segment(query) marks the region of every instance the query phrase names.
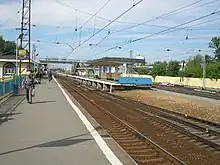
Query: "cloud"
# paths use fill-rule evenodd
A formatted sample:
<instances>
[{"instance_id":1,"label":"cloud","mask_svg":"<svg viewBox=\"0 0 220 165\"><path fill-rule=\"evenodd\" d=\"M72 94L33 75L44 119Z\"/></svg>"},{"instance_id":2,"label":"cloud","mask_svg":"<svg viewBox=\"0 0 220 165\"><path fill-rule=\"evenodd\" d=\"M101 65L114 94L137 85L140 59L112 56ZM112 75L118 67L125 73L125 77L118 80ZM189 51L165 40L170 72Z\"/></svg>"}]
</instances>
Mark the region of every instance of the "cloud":
<instances>
[{"instance_id":1,"label":"cloud","mask_svg":"<svg viewBox=\"0 0 220 165\"><path fill-rule=\"evenodd\" d=\"M104 4L103 0L93 0L92 2L87 0L41 0L37 0L32 2L32 19L33 23L38 24L50 25L57 26L62 26L75 25L77 17L77 21L78 25L82 25L85 21L89 19L91 16L83 14L79 11L72 10L74 8L79 9L88 13L94 13ZM118 20L123 21L140 22L145 20L154 18L165 13L173 10L190 3L195 2L194 0L180 0L182 1L171 0L163 1L159 0L149 1L145 0L135 7L128 13ZM120 14L130 7L134 2L125 0L118 1L112 0L98 15L110 20L114 19ZM20 1L15 1L1 5L0 6L0 10L2 14L3 12L5 18L12 15L11 13L15 13L21 6ZM165 18L161 19L163 20L157 19L156 24L158 22L163 25L172 25L181 20L173 20L169 17ZM193 12L185 12L184 15L179 14L179 16L185 18L200 15L205 12L198 9L195 10L201 13ZM97 26L102 26L109 22L105 21L101 21L100 19L96 19ZM93 27L94 20L88 23L88 27Z\"/></svg>"},{"instance_id":2,"label":"cloud","mask_svg":"<svg viewBox=\"0 0 220 165\"><path fill-rule=\"evenodd\" d=\"M78 30L77 34L73 29L78 28L91 18L92 15L84 14L80 11L93 14L107 1L105 0L37 0L32 2L32 23L38 25L33 29L32 38L34 40L43 40L48 41L44 46L42 42L39 46L40 55L45 56L49 54L52 56L56 53L60 55L69 53L70 49L64 45L60 45L48 44L56 39L63 42L73 43L78 44L80 34ZM161 26L171 27L184 22L201 16L211 12L216 8L216 6L220 1L216 1L215 3L196 8L194 7L213 1L211 0L207 0L191 7L193 9L161 19L156 19L148 24L160 25L158 27L154 26L139 26L122 33L117 33L108 37L102 44L108 44L110 46L105 48L97 48L95 52L91 52L87 45L90 43L96 43L107 34L109 28L110 31L119 30L134 24L116 22L111 25L85 43L86 46L78 49L73 53L71 57L76 58L89 58L96 53L102 51L114 44L120 42L132 39L140 38L167 28ZM148 1L150 0L144 0L121 18L116 21L137 23L153 19L163 14L179 8L191 3L196 2L196 0L168 0L164 1L160 0ZM93 27L97 28L95 33L116 17L133 5L133 0L111 0L110 3L97 15L107 20L105 20L95 17L86 24L81 33L81 41L88 39L93 33ZM162 34L153 37L127 46L139 52L152 52L159 47L164 47L173 42L174 43L186 37L186 30L182 30L177 32ZM8 31L13 29L20 26L21 15L15 13L21 6L21 0L4 0L4 3L0 3L0 32L6 35L10 35ZM219 32L203 34L203 31L190 31L190 37L195 37L203 35L204 39L196 40L198 41L189 40L193 45L195 42L203 44L209 40L211 36L215 36ZM218 20L214 23L199 25L202 28L212 28L218 26ZM102 55L105 56L110 55L113 53L120 55L121 52L115 50ZM74 8L79 9L77 12ZM136 3L139 0L135 0Z\"/></svg>"}]
</instances>

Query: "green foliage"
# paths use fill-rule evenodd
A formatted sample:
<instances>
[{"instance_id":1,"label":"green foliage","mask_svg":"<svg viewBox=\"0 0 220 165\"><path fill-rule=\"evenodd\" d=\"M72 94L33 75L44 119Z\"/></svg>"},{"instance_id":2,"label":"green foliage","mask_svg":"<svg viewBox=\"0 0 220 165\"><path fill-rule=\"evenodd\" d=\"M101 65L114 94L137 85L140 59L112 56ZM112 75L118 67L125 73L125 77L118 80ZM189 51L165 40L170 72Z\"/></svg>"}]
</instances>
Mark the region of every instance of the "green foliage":
<instances>
[{"instance_id":1,"label":"green foliage","mask_svg":"<svg viewBox=\"0 0 220 165\"><path fill-rule=\"evenodd\" d=\"M219 36L217 37L213 37L210 43L209 42L209 47L214 49L215 58L219 61L220 61L220 37Z\"/></svg>"},{"instance_id":2,"label":"green foliage","mask_svg":"<svg viewBox=\"0 0 220 165\"><path fill-rule=\"evenodd\" d=\"M217 61L207 64L206 74L208 78L213 79L220 79L220 62L218 61Z\"/></svg>"},{"instance_id":3,"label":"green foliage","mask_svg":"<svg viewBox=\"0 0 220 165\"><path fill-rule=\"evenodd\" d=\"M146 65L141 65L141 66L138 70L138 74L141 75L146 75L150 72L148 72L148 67L144 66Z\"/></svg>"},{"instance_id":4,"label":"green foliage","mask_svg":"<svg viewBox=\"0 0 220 165\"><path fill-rule=\"evenodd\" d=\"M0 53L2 54L10 52L15 52L16 50L16 46L15 42L11 41L8 41L4 40L4 39L1 35L0 38Z\"/></svg>"},{"instance_id":5,"label":"green foliage","mask_svg":"<svg viewBox=\"0 0 220 165\"><path fill-rule=\"evenodd\" d=\"M202 76L203 68L202 70L202 65L201 65L203 62L203 56L199 55L196 56L191 58L190 58L186 65L185 70L185 75L186 77L201 78Z\"/></svg>"},{"instance_id":6,"label":"green foliage","mask_svg":"<svg viewBox=\"0 0 220 165\"><path fill-rule=\"evenodd\" d=\"M16 48L16 46L15 42L10 41L6 41L4 47L4 52L15 52Z\"/></svg>"},{"instance_id":7,"label":"green foliage","mask_svg":"<svg viewBox=\"0 0 220 165\"><path fill-rule=\"evenodd\" d=\"M3 53L4 51L4 42L5 42L2 36L0 36L0 53Z\"/></svg>"},{"instance_id":8,"label":"green foliage","mask_svg":"<svg viewBox=\"0 0 220 165\"><path fill-rule=\"evenodd\" d=\"M174 76L174 77L179 75L180 66L180 62L178 61L170 61L167 66L166 73L167 76Z\"/></svg>"},{"instance_id":9,"label":"green foliage","mask_svg":"<svg viewBox=\"0 0 220 165\"><path fill-rule=\"evenodd\" d=\"M153 69L151 73L150 73L153 77L160 76L176 76L185 77L202 78L203 76L203 69L204 61L206 61L206 77L212 79L220 79L220 37L214 37L209 44L209 47L214 49L214 54L215 56L213 57L209 55L197 55L193 57L192 57L185 63L185 67L181 70L180 62L179 61L175 61L165 62L158 61L153 64Z\"/></svg>"},{"instance_id":10,"label":"green foliage","mask_svg":"<svg viewBox=\"0 0 220 165\"><path fill-rule=\"evenodd\" d=\"M163 62L160 61L156 62L153 64L153 69L151 74L154 76L165 76L166 74L167 64L168 66L167 62Z\"/></svg>"}]
</instances>

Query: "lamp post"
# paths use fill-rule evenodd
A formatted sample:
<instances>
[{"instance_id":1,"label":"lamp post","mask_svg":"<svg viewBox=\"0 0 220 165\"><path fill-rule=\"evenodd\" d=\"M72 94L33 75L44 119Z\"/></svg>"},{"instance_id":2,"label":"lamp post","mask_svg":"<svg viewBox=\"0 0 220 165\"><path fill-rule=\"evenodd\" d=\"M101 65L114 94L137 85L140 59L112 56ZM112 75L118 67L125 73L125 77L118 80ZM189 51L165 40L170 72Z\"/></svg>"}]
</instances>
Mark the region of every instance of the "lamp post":
<instances>
[{"instance_id":1,"label":"lamp post","mask_svg":"<svg viewBox=\"0 0 220 165\"><path fill-rule=\"evenodd\" d=\"M18 47L19 49L18 43L19 39L23 38L22 37L22 34L20 34L17 39L16 42L16 76L18 76L18 58L19 54Z\"/></svg>"},{"instance_id":2,"label":"lamp post","mask_svg":"<svg viewBox=\"0 0 220 165\"><path fill-rule=\"evenodd\" d=\"M17 38L16 43L16 76L18 76L18 42L19 38Z\"/></svg>"},{"instance_id":3,"label":"lamp post","mask_svg":"<svg viewBox=\"0 0 220 165\"><path fill-rule=\"evenodd\" d=\"M36 49L36 45L33 45L32 59L34 66L34 73L35 71L35 63Z\"/></svg>"},{"instance_id":4,"label":"lamp post","mask_svg":"<svg viewBox=\"0 0 220 165\"><path fill-rule=\"evenodd\" d=\"M206 86L205 85L206 71L206 55L204 55L202 67L203 69L203 90L205 90ZM200 48L199 52L203 51L201 49Z\"/></svg>"}]
</instances>

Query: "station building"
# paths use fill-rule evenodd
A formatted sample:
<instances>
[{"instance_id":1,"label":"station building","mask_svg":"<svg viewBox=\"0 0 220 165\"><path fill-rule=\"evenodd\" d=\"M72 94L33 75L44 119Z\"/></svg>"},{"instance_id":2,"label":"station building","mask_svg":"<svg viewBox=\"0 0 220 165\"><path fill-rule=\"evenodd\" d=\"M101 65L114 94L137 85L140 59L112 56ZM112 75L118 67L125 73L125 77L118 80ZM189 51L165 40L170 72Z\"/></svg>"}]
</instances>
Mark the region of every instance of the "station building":
<instances>
[{"instance_id":1,"label":"station building","mask_svg":"<svg viewBox=\"0 0 220 165\"><path fill-rule=\"evenodd\" d=\"M5 77L10 76L16 74L16 72L19 73L20 60L17 60L17 64L18 66L16 70L16 54L14 53L9 53L2 55L1 53L0 56L0 77ZM22 61L21 66L21 70L22 74L25 74L27 71L28 66L28 62L29 62L27 58L23 60ZM31 69L35 68L34 67L33 61L31 59Z\"/></svg>"},{"instance_id":2,"label":"station building","mask_svg":"<svg viewBox=\"0 0 220 165\"><path fill-rule=\"evenodd\" d=\"M121 76L122 73L128 73L135 72L134 68L137 68L141 66L141 64L145 64L145 59L144 57L140 58L139 56L135 58L130 58L112 57L106 57L90 61L88 63L90 66L90 70L89 68L90 73L92 73L91 70L93 66L94 74L98 76L100 79L119 80Z\"/></svg>"}]
</instances>

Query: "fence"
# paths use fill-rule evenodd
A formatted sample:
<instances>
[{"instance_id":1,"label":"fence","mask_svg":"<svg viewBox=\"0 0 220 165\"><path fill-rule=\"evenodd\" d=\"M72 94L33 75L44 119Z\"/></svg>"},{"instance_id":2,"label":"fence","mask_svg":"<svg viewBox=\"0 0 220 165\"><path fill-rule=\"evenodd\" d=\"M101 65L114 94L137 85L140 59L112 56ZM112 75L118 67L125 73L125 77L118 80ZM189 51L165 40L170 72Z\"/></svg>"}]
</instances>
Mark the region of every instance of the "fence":
<instances>
[{"instance_id":1,"label":"fence","mask_svg":"<svg viewBox=\"0 0 220 165\"><path fill-rule=\"evenodd\" d=\"M22 81L22 77L21 79L18 75L17 77L13 76L14 77L2 78L0 80L0 97L11 93L14 91L16 86L19 87L16 89L20 88Z\"/></svg>"},{"instance_id":2,"label":"fence","mask_svg":"<svg viewBox=\"0 0 220 165\"><path fill-rule=\"evenodd\" d=\"M156 76L155 79L149 75L139 75L133 74L130 76L137 77L145 77L152 78L152 79L154 83L158 83L162 82L169 83L177 85L181 85L195 87L203 87L203 79L201 78L190 78L184 77L186 78L178 77L161 76ZM212 80L207 78L205 80L205 84L206 88L220 89L220 79L217 80L213 79ZM130 75L122 74L123 77L127 77Z\"/></svg>"}]
</instances>

